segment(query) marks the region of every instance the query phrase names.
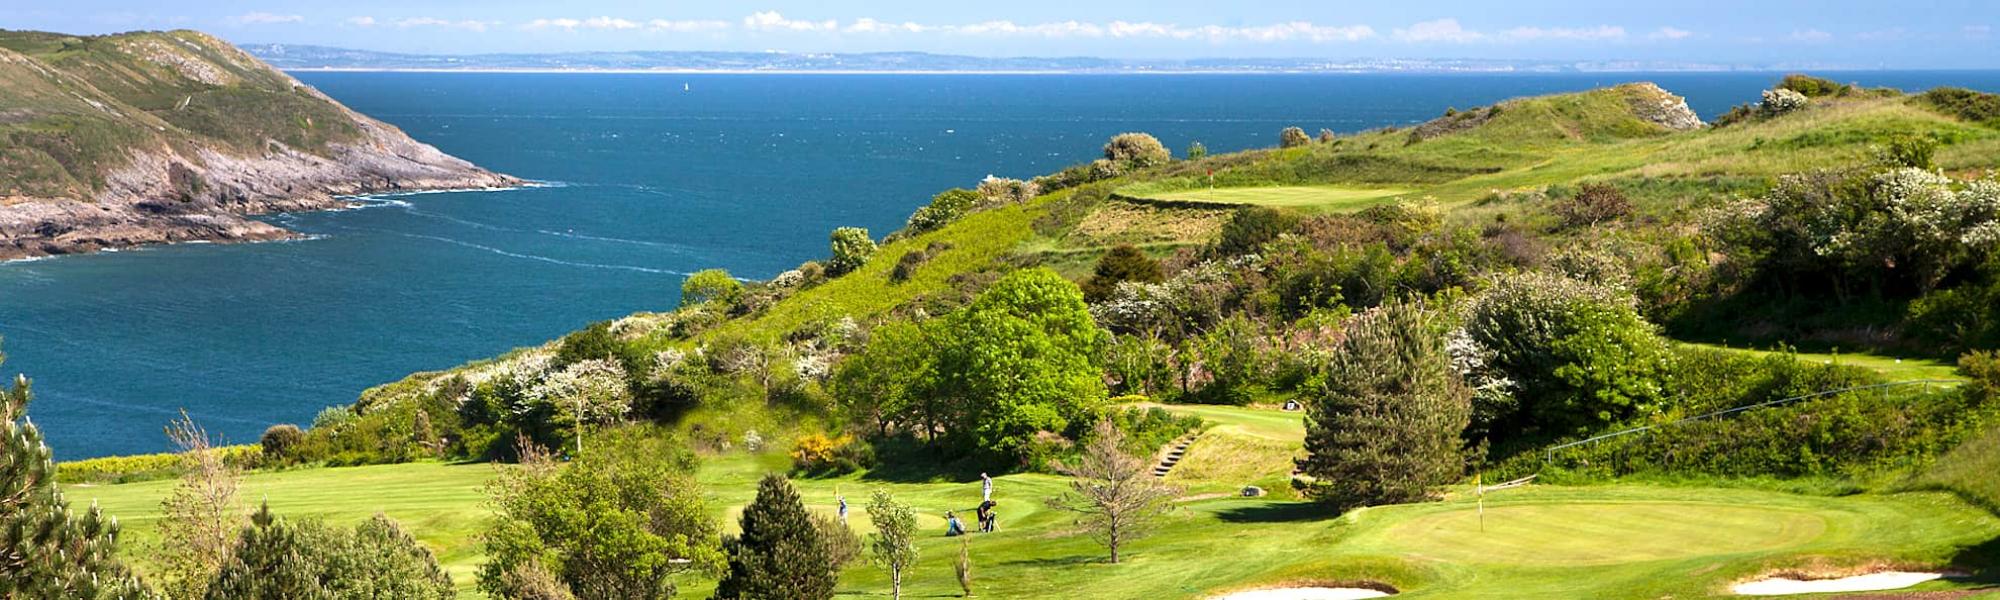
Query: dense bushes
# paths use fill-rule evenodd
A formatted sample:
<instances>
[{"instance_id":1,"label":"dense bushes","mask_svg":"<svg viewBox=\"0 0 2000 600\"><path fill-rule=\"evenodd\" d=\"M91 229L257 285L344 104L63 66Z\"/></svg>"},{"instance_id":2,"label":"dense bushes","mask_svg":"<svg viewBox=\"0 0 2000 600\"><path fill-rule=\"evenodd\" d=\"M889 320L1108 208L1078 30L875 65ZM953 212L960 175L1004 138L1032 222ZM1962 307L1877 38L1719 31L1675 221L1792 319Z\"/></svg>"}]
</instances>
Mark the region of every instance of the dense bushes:
<instances>
[{"instance_id":1,"label":"dense bushes","mask_svg":"<svg viewBox=\"0 0 2000 600\"><path fill-rule=\"evenodd\" d=\"M1222 229L1215 246L1217 253L1227 256L1255 253L1266 243L1275 239L1281 234L1291 230L1299 224L1300 218L1295 212L1263 206L1247 206L1236 210Z\"/></svg>"},{"instance_id":2,"label":"dense bushes","mask_svg":"<svg viewBox=\"0 0 2000 600\"><path fill-rule=\"evenodd\" d=\"M1501 278L1470 307L1464 329L1470 345L1460 345L1461 362L1476 387L1505 393L1483 394L1476 412L1478 430L1498 443L1517 436L1560 435L1583 432L1614 422L1660 412L1668 394L1665 383L1671 364L1669 352L1653 326L1640 317L1629 298L1591 284L1549 275L1530 274Z\"/></svg>"},{"instance_id":3,"label":"dense bushes","mask_svg":"<svg viewBox=\"0 0 2000 600\"><path fill-rule=\"evenodd\" d=\"M744 286L724 269L707 269L695 273L684 280L681 289L680 306L714 305L726 312L741 302L744 294Z\"/></svg>"},{"instance_id":4,"label":"dense bushes","mask_svg":"<svg viewBox=\"0 0 2000 600\"><path fill-rule=\"evenodd\" d=\"M935 195L929 204L919 209L909 217L907 224L907 233L920 233L934 230L955 221L973 208L980 201L980 196L977 192L960 188L954 188Z\"/></svg>"},{"instance_id":5,"label":"dense bushes","mask_svg":"<svg viewBox=\"0 0 2000 600\"><path fill-rule=\"evenodd\" d=\"M830 237L832 256L828 262L829 274L836 276L849 272L865 264L878 248L865 229L856 227L842 227L834 230Z\"/></svg>"},{"instance_id":6,"label":"dense bushes","mask_svg":"<svg viewBox=\"0 0 2000 600\"><path fill-rule=\"evenodd\" d=\"M1917 101L1938 111L1969 122L1978 123L1991 127L2000 127L2000 94L1983 93L1962 88L1940 87L1928 91L1917 96Z\"/></svg>"},{"instance_id":7,"label":"dense bushes","mask_svg":"<svg viewBox=\"0 0 2000 600\"><path fill-rule=\"evenodd\" d=\"M656 432L628 429L609 431L592 442L585 455L563 467L530 446L524 448L520 466L507 467L491 487L496 516L483 538L487 562L480 567L479 588L490 596L506 598L574 598L578 600L665 599L675 594L673 576L686 571L716 571L722 563L717 526L710 518L699 487L692 476L693 458L683 445Z\"/></svg>"},{"instance_id":8,"label":"dense bushes","mask_svg":"<svg viewBox=\"0 0 2000 600\"><path fill-rule=\"evenodd\" d=\"M349 530L335 528L313 521L289 522L274 516L266 505L251 518L252 525L244 529L231 554L207 588L207 597L216 600L329 600L353 598L391 598L415 600L444 600L456 597L455 589L433 555L392 521L379 514Z\"/></svg>"},{"instance_id":9,"label":"dense bushes","mask_svg":"<svg viewBox=\"0 0 2000 600\"><path fill-rule=\"evenodd\" d=\"M921 325L879 327L861 353L843 362L834 379L834 390L849 416L881 435L903 431L961 455L984 453L1016 459L1026 458L1039 432L1066 433L1093 420L1106 394L1098 362L1104 334L1094 324L1076 286L1051 271L1027 268L1000 279L961 310Z\"/></svg>"},{"instance_id":10,"label":"dense bushes","mask_svg":"<svg viewBox=\"0 0 2000 600\"><path fill-rule=\"evenodd\" d=\"M1779 407L1752 410L1728 417L1681 423L1556 453L1554 465L1574 472L1604 476L1647 474L1710 475L1740 477L1783 477L1828 476L1858 478L1920 466L1993 421L2000 404L1967 386L1962 388L1912 386L1850 393Z\"/></svg>"},{"instance_id":11,"label":"dense bushes","mask_svg":"<svg viewBox=\"0 0 2000 600\"><path fill-rule=\"evenodd\" d=\"M1831 97L1845 94L1850 90L1850 86L1826 79L1802 74L1788 74L1782 78L1775 88L1792 91L1809 98Z\"/></svg>"},{"instance_id":12,"label":"dense bushes","mask_svg":"<svg viewBox=\"0 0 2000 600\"><path fill-rule=\"evenodd\" d=\"M1282 148L1289 148L1305 146L1311 143L1311 139L1302 128L1296 127L1287 127L1280 132L1280 142L1279 146Z\"/></svg>"},{"instance_id":13,"label":"dense bushes","mask_svg":"<svg viewBox=\"0 0 2000 600\"><path fill-rule=\"evenodd\" d=\"M1164 277L1160 263L1148 256L1136 247L1128 244L1122 244L1113 248L1101 257L1094 268L1093 275L1080 286L1087 302L1099 302L1109 297L1120 282L1160 283Z\"/></svg>"},{"instance_id":14,"label":"dense bushes","mask_svg":"<svg viewBox=\"0 0 2000 600\"><path fill-rule=\"evenodd\" d=\"M1142 133L1122 133L1113 137L1104 147L1104 159L1128 169L1140 169L1153 167L1165 164L1171 160L1170 151L1153 135Z\"/></svg>"}]
</instances>

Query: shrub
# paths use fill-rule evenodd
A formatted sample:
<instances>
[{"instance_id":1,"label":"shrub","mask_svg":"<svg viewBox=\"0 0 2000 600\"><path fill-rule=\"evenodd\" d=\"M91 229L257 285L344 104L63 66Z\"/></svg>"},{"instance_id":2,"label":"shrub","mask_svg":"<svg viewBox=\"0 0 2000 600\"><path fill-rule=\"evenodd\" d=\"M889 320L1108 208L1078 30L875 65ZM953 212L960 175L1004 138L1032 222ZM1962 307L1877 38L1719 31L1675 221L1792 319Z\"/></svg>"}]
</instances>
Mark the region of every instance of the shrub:
<instances>
[{"instance_id":1,"label":"shrub","mask_svg":"<svg viewBox=\"0 0 2000 600\"><path fill-rule=\"evenodd\" d=\"M1171 160L1171 154L1159 140L1150 134L1142 133L1122 133L1113 137L1104 147L1104 159L1129 168L1148 168L1165 164Z\"/></svg>"},{"instance_id":2,"label":"shrub","mask_svg":"<svg viewBox=\"0 0 2000 600\"><path fill-rule=\"evenodd\" d=\"M1774 87L1776 89L1793 91L1807 98L1816 98L1842 95L1849 91L1850 86L1826 79L1800 74L1788 74Z\"/></svg>"},{"instance_id":3,"label":"shrub","mask_svg":"<svg viewBox=\"0 0 2000 600\"><path fill-rule=\"evenodd\" d=\"M1301 470L1314 479L1303 490L1314 499L1344 507L1419 501L1431 497L1437 488L1454 481L1463 474L1467 456L1460 437L1471 419L1470 391L1460 382L1445 351L1443 324L1420 304L1390 303L1354 319L1317 380L1317 390L1308 401L1306 457L1298 462Z\"/></svg>"},{"instance_id":4,"label":"shrub","mask_svg":"<svg viewBox=\"0 0 2000 600\"><path fill-rule=\"evenodd\" d=\"M618 431L596 438L580 459L561 466L529 444L523 447L520 466L505 467L490 488L495 515L482 539L488 560L479 570L479 589L492 597L526 598L554 580L577 600L664 599L674 595L676 573L713 570L721 564L716 524L709 518L699 485L692 476L693 456L673 440Z\"/></svg>"},{"instance_id":5,"label":"shrub","mask_svg":"<svg viewBox=\"0 0 2000 600\"><path fill-rule=\"evenodd\" d=\"M1224 256L1234 256L1258 252L1264 244L1295 228L1301 220L1295 212L1276 208L1260 206L1246 206L1236 210L1221 229L1215 248L1217 253Z\"/></svg>"},{"instance_id":6,"label":"shrub","mask_svg":"<svg viewBox=\"0 0 2000 600\"><path fill-rule=\"evenodd\" d=\"M1927 136L1899 136L1891 139L1880 151L1881 161L1892 167L1901 167L1921 169L1929 169L1933 167L1933 159L1938 144L1935 138Z\"/></svg>"},{"instance_id":7,"label":"shrub","mask_svg":"<svg viewBox=\"0 0 2000 600\"><path fill-rule=\"evenodd\" d=\"M957 220L972 209L981 199L981 194L972 190L954 188L935 195L929 204L919 209L908 218L907 227L909 233L921 233L937 229Z\"/></svg>"},{"instance_id":8,"label":"shrub","mask_svg":"<svg viewBox=\"0 0 2000 600\"><path fill-rule=\"evenodd\" d=\"M1161 264L1133 245L1122 244L1113 248L1100 258L1096 265L1092 276L1083 283L1082 288L1086 302L1100 302L1109 297L1119 283L1127 282L1156 283L1163 281L1164 275Z\"/></svg>"},{"instance_id":9,"label":"shrub","mask_svg":"<svg viewBox=\"0 0 2000 600\"><path fill-rule=\"evenodd\" d=\"M1186 156L1187 160L1198 160L1208 156L1209 152L1205 145L1198 141L1191 142L1186 152Z\"/></svg>"},{"instance_id":10,"label":"shrub","mask_svg":"<svg viewBox=\"0 0 2000 600\"><path fill-rule=\"evenodd\" d=\"M252 517L252 525L243 530L232 554L208 587L208 599L276 600L358 598L449 599L457 596L452 584L431 553L389 519L379 514L350 531L331 528L316 522L288 523L272 514L267 505Z\"/></svg>"},{"instance_id":11,"label":"shrub","mask_svg":"<svg viewBox=\"0 0 2000 600\"><path fill-rule=\"evenodd\" d=\"M292 459L292 453L305 438L304 432L294 425L288 424L281 424L268 427L260 437L260 447L265 458L272 460L282 461Z\"/></svg>"},{"instance_id":12,"label":"shrub","mask_svg":"<svg viewBox=\"0 0 2000 600\"><path fill-rule=\"evenodd\" d=\"M1629 214L1632 208L1630 201L1616 187L1606 184L1583 184L1573 195L1554 201L1551 205L1551 210L1567 228L1591 227L1603 222L1615 220Z\"/></svg>"},{"instance_id":13,"label":"shrub","mask_svg":"<svg viewBox=\"0 0 2000 600\"><path fill-rule=\"evenodd\" d=\"M2000 127L2000 94L1983 93L1962 88L1940 87L1928 91L1918 96L1919 102L1940 112L1970 122L1983 124L1990 127Z\"/></svg>"},{"instance_id":14,"label":"shrub","mask_svg":"<svg viewBox=\"0 0 2000 600\"><path fill-rule=\"evenodd\" d=\"M722 600L778 599L824 600L833 596L835 573L828 546L793 486L782 475L768 474L760 481L755 499L743 509L740 519L740 535L724 537L723 547L728 556L728 571L718 583L715 597Z\"/></svg>"},{"instance_id":15,"label":"shrub","mask_svg":"<svg viewBox=\"0 0 2000 600\"><path fill-rule=\"evenodd\" d=\"M862 266L870 259L877 249L875 242L870 238L867 229L856 227L842 227L834 230L830 237L832 256L828 263L829 274L836 276L850 272Z\"/></svg>"},{"instance_id":16,"label":"shrub","mask_svg":"<svg viewBox=\"0 0 2000 600\"><path fill-rule=\"evenodd\" d=\"M680 306L684 307L698 305L713 304L726 311L736 306L742 301L744 293L744 285L723 269L706 269L698 272L688 277L682 284Z\"/></svg>"},{"instance_id":17,"label":"shrub","mask_svg":"<svg viewBox=\"0 0 2000 600\"><path fill-rule=\"evenodd\" d=\"M1296 127L1287 127L1280 132L1280 148L1291 148L1304 146L1310 143L1311 139L1302 128Z\"/></svg>"},{"instance_id":18,"label":"shrub","mask_svg":"<svg viewBox=\"0 0 2000 600\"><path fill-rule=\"evenodd\" d=\"M1654 327L1639 316L1629 297L1595 285L1546 274L1532 273L1502 278L1472 303L1465 327L1471 340L1491 358L1486 362L1498 381L1506 381L1518 406L1481 408L1482 429L1498 442L1509 437L1537 432L1567 434L1586 431L1614 422L1662 411L1664 397L1663 380L1669 371L1670 355Z\"/></svg>"},{"instance_id":19,"label":"shrub","mask_svg":"<svg viewBox=\"0 0 2000 600\"><path fill-rule=\"evenodd\" d=\"M989 176L980 182L977 188L977 194L987 202L998 204L1014 204L1026 202L1039 194L1035 183L1014 179Z\"/></svg>"},{"instance_id":20,"label":"shrub","mask_svg":"<svg viewBox=\"0 0 2000 600\"><path fill-rule=\"evenodd\" d=\"M1324 143L1332 143L1336 138L1336 134L1330 129L1322 128L1318 135L1318 141Z\"/></svg>"},{"instance_id":21,"label":"shrub","mask_svg":"<svg viewBox=\"0 0 2000 600\"><path fill-rule=\"evenodd\" d=\"M1775 89L1762 91L1762 99L1759 105L1760 111L1767 116L1778 116L1804 109L1810 102L1807 97L1797 92L1786 89Z\"/></svg>"},{"instance_id":22,"label":"shrub","mask_svg":"<svg viewBox=\"0 0 2000 600\"><path fill-rule=\"evenodd\" d=\"M790 454L795 471L806 474L825 475L853 472L872 466L874 459L873 450L868 444L848 434L831 437L821 433L811 433L799 438Z\"/></svg>"}]
</instances>

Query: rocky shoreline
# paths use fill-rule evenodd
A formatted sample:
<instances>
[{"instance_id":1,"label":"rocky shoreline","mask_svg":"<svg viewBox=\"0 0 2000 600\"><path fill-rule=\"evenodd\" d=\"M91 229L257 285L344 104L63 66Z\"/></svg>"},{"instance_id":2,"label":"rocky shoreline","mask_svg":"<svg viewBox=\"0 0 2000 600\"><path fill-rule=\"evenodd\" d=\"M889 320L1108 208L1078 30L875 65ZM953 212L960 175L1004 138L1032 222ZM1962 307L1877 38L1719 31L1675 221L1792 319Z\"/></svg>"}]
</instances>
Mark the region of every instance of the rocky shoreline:
<instances>
[{"instance_id":1,"label":"rocky shoreline","mask_svg":"<svg viewBox=\"0 0 2000 600\"><path fill-rule=\"evenodd\" d=\"M164 243L272 241L297 238L299 234L249 217L269 213L344 208L351 204L344 196L415 191L497 188L522 185L523 180L485 170L414 140L393 127L349 111L365 134L360 141L332 146L327 156L296 151L275 144L265 156L243 157L204 148L188 153L164 147L135 154L126 166L109 175L105 189L90 199L0 197L0 260L83 253Z\"/></svg>"}]
</instances>

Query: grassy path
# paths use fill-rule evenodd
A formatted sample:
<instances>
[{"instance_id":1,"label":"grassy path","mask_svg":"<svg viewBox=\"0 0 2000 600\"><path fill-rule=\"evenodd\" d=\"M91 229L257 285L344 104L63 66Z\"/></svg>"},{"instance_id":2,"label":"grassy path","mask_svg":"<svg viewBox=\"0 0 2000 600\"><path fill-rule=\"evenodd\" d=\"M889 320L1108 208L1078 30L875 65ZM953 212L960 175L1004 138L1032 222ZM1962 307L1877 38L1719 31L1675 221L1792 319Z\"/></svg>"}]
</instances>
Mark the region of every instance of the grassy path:
<instances>
[{"instance_id":1,"label":"grassy path","mask_svg":"<svg viewBox=\"0 0 2000 600\"><path fill-rule=\"evenodd\" d=\"M1876 371L1891 381L1934 379L1963 380L1963 376L1957 373L1956 366L1948 362L1930 358L1902 357L1861 352L1819 353L1795 352L1797 359L1806 363L1852 365ZM1725 350L1735 352L1759 355L1775 355L1775 351L1740 348L1705 343L1687 342L1676 342L1682 345L1693 347Z\"/></svg>"}]
</instances>

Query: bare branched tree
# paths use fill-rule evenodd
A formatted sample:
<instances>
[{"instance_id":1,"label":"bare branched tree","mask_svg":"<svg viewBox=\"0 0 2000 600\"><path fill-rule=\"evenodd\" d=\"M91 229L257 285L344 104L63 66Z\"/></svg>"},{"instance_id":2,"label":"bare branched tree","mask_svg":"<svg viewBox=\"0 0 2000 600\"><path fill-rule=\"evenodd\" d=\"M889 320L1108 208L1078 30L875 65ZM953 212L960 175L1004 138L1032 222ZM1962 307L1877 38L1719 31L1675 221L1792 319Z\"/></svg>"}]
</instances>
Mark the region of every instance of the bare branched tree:
<instances>
[{"instance_id":1,"label":"bare branched tree","mask_svg":"<svg viewBox=\"0 0 2000 600\"><path fill-rule=\"evenodd\" d=\"M1096 425L1091 439L1074 465L1056 465L1059 471L1075 478L1069 491L1048 501L1051 508L1078 513L1078 524L1087 527L1095 538L1109 549L1111 563L1119 563L1120 549L1124 543L1144 536L1156 519L1172 509L1171 499L1179 493L1177 489L1163 484L1151 475L1150 466L1144 460L1124 451L1124 432L1108 420Z\"/></svg>"},{"instance_id":2,"label":"bare branched tree","mask_svg":"<svg viewBox=\"0 0 2000 600\"><path fill-rule=\"evenodd\" d=\"M166 433L183 458L181 481L162 503L163 517L160 523L159 556L164 563L165 590L170 598L181 600L202 598L221 565L228 560L240 531L248 522L237 496L240 474L236 468L225 463L222 450L213 447L207 433L182 410L181 417L168 425Z\"/></svg>"}]
</instances>

